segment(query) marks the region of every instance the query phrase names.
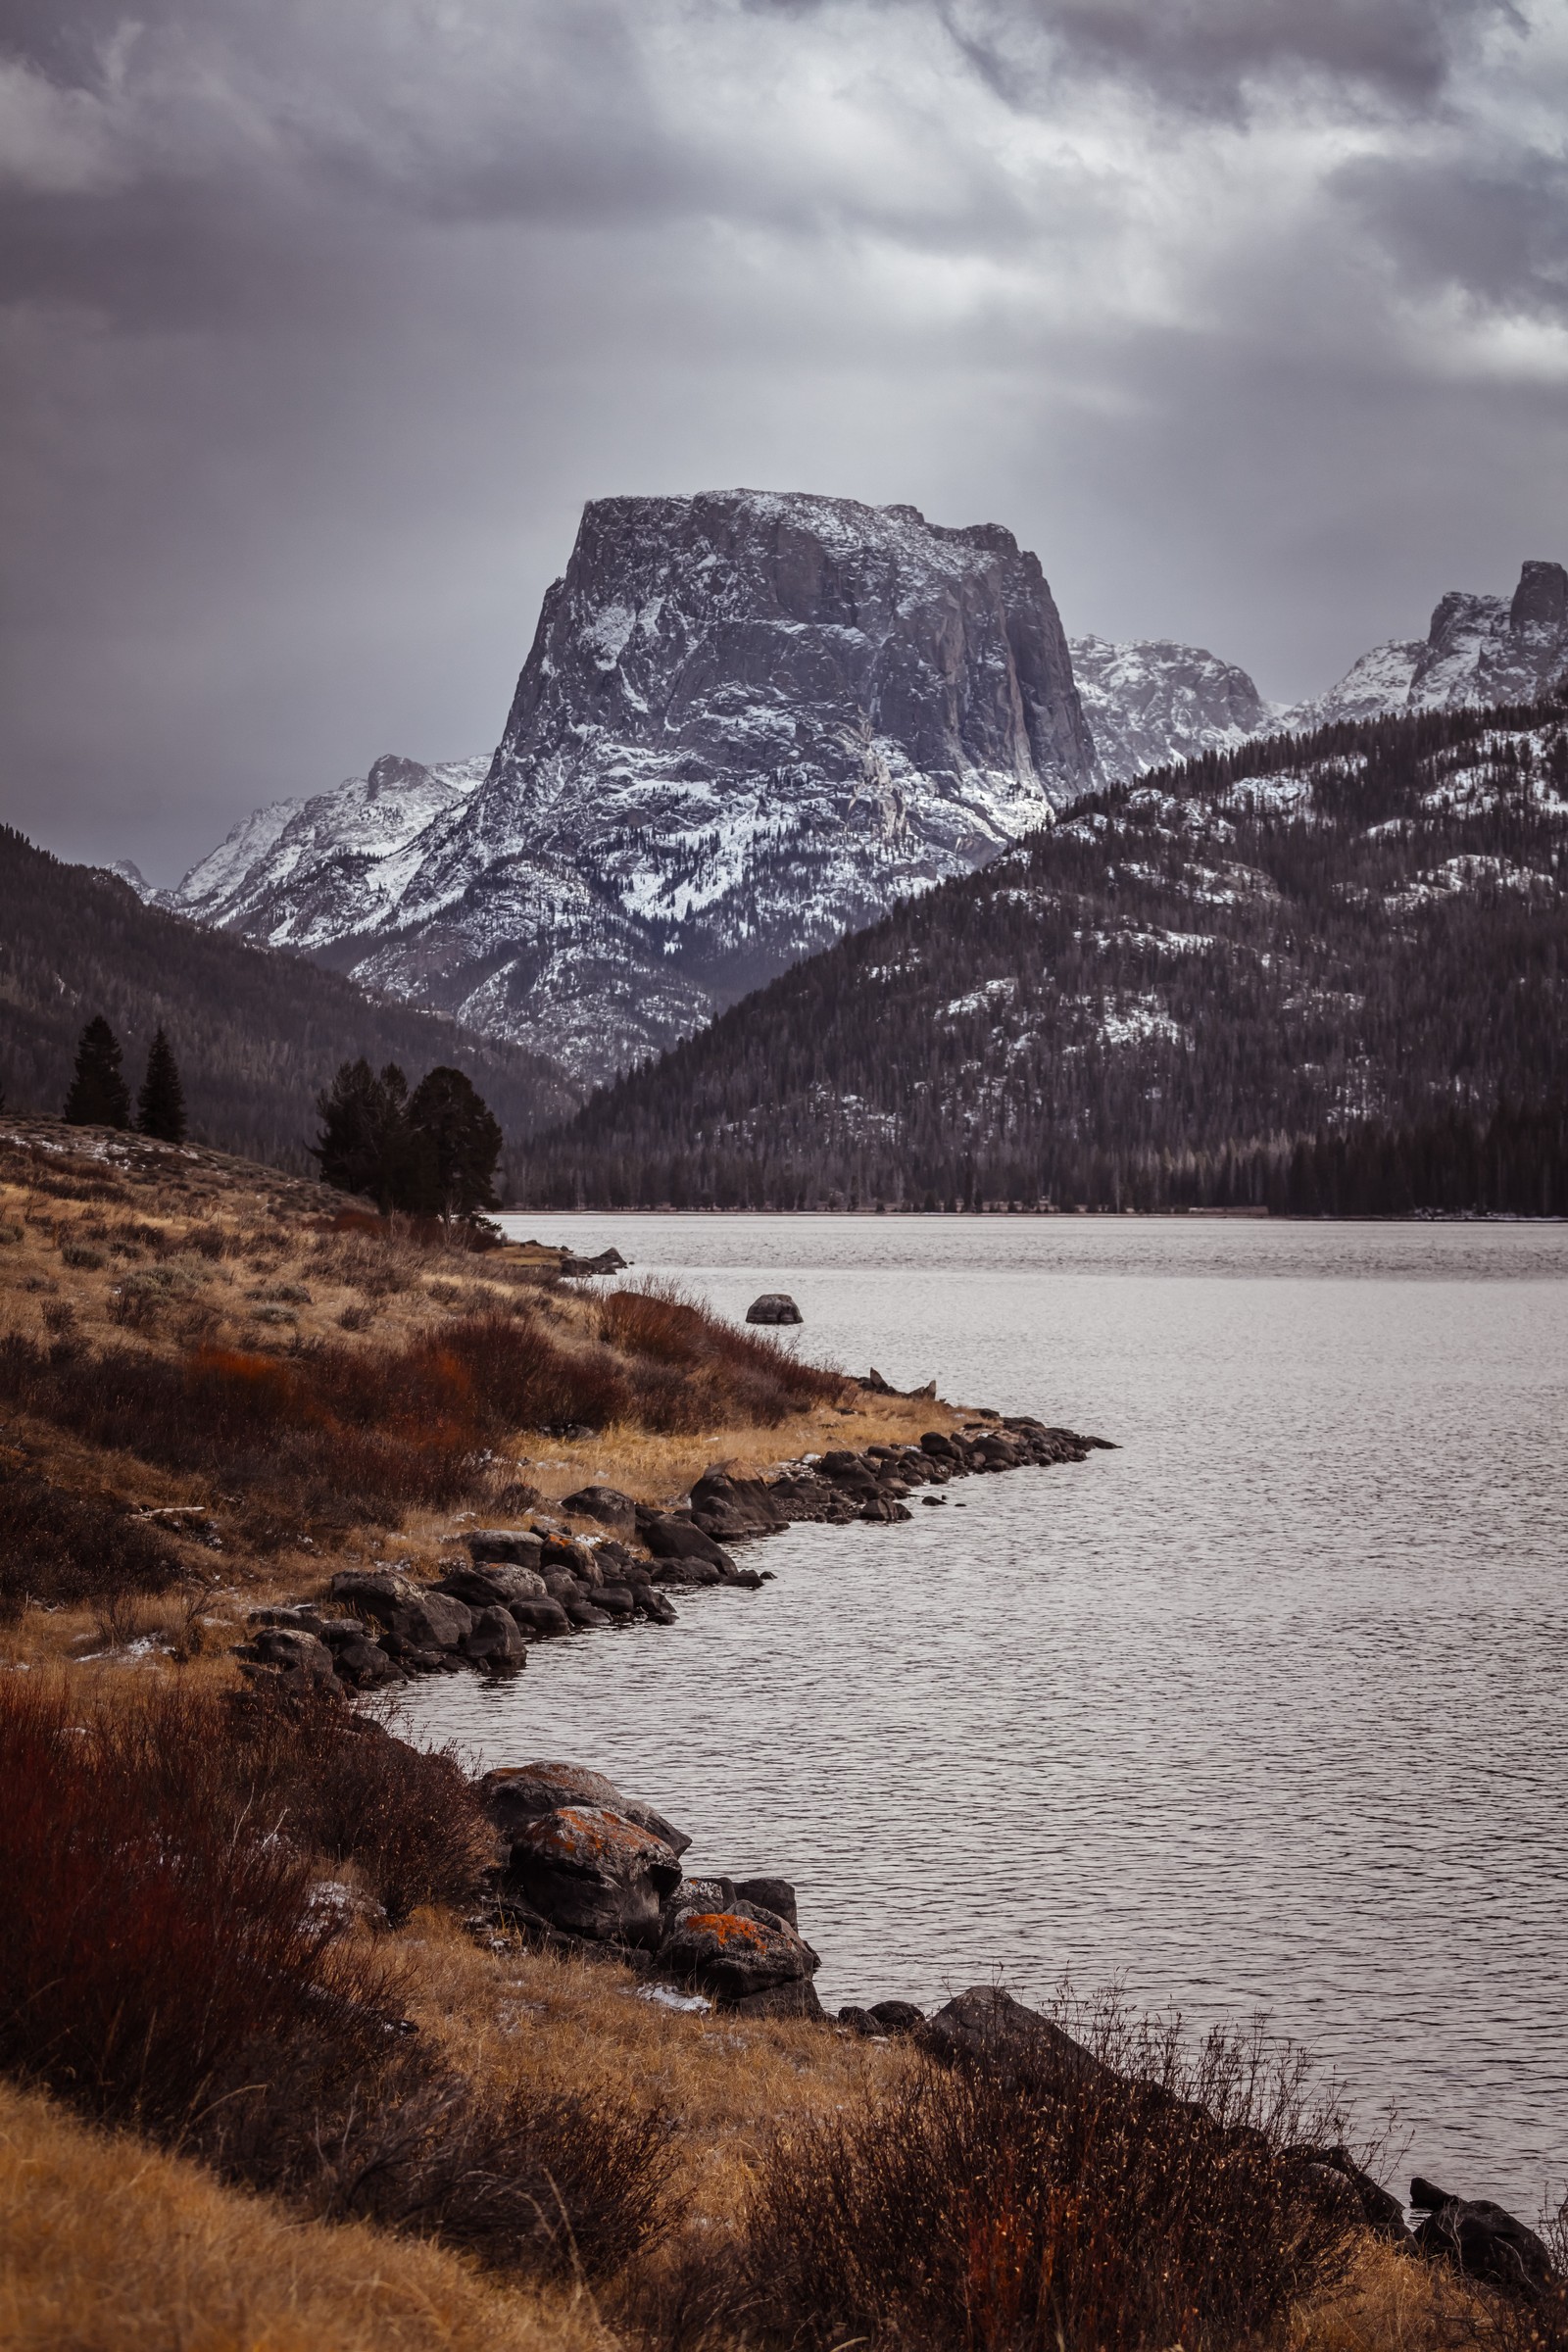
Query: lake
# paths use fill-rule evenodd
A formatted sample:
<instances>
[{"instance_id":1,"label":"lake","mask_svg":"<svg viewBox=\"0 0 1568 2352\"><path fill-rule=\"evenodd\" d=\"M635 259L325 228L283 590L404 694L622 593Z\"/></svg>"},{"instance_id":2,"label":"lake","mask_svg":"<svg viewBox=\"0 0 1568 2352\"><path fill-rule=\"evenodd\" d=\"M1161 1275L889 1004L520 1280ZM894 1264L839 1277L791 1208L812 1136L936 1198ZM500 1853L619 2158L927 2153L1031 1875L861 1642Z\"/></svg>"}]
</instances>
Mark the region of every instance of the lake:
<instances>
[{"instance_id":1,"label":"lake","mask_svg":"<svg viewBox=\"0 0 1568 2352\"><path fill-rule=\"evenodd\" d=\"M1205 2021L1260 2011L1335 2068L1369 2125L1394 2102L1411 2164L1463 2194L1494 2196L1530 2218L1568 2183L1568 1883L1563 1782L1568 1740L1568 1229L1550 1226L1314 1225L1255 1220L537 1214L508 1225L589 1251L615 1243L640 1274L674 1276L730 1315L765 1287L796 1296L810 1355L966 1402L1029 1412L1117 1441L1084 1464L960 1482L905 1527L798 1528L745 1553L777 1575L761 1592L677 1595L680 1622L536 1647L516 1684L443 1677L410 1691L403 1719L417 1737L458 1740L483 1765L559 1756L598 1766L694 1834L688 1867L793 1879L825 2005L901 1995L927 2004L994 1976L1023 1998L1118 1983L1136 2003Z\"/></svg>"}]
</instances>

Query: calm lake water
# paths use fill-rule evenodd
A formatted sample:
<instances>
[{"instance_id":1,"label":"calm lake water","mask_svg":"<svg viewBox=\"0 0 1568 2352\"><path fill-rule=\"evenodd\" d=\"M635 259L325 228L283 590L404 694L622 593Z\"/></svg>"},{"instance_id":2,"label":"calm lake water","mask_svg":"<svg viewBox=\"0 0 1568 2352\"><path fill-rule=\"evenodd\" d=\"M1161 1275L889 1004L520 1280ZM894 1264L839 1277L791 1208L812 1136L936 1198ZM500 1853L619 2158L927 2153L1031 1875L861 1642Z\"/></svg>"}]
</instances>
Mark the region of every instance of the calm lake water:
<instances>
[{"instance_id":1,"label":"calm lake water","mask_svg":"<svg viewBox=\"0 0 1568 2352\"><path fill-rule=\"evenodd\" d=\"M1005 1411L1026 1410L1119 1442L1085 1464L958 1483L903 1528L794 1529L748 1553L778 1577L761 1592L679 1597L680 1622L538 1647L514 1686L444 1677L410 1693L406 1720L420 1737L458 1740L484 1764L562 1756L600 1767L695 1835L688 1869L781 1873L795 1881L826 2005L897 1995L929 2003L994 1975L1024 1998L1119 1983L1136 2002L1202 2021L1262 2011L1335 2067L1369 2123L1395 2101L1411 2167L1532 2215L1568 2182L1568 1228L1332 1226L1214 1220L526 1216L514 1230L622 1253L737 1315L763 1287L794 1293L811 1355Z\"/></svg>"}]
</instances>

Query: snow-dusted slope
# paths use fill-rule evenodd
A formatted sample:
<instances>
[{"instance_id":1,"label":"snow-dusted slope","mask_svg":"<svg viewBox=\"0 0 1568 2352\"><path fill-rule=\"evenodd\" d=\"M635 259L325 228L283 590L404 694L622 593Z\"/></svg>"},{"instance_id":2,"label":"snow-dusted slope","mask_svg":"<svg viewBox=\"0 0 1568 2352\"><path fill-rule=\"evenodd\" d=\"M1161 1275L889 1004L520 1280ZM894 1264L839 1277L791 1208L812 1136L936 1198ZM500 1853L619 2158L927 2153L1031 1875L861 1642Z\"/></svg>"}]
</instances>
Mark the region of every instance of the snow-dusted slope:
<instances>
[{"instance_id":1,"label":"snow-dusted slope","mask_svg":"<svg viewBox=\"0 0 1568 2352\"><path fill-rule=\"evenodd\" d=\"M461 809L481 782L489 763L482 758L428 767L391 754L379 758L365 778L350 779L333 791L303 801L280 801L253 813L189 872L162 903L196 919L277 944L315 951L377 924L396 906L408 871L421 854L416 847L432 828Z\"/></svg>"},{"instance_id":2,"label":"snow-dusted slope","mask_svg":"<svg viewBox=\"0 0 1568 2352\"><path fill-rule=\"evenodd\" d=\"M1094 780L1094 755L1059 620L1038 561L997 525L945 530L909 508L741 491L689 498L616 498L588 506L565 576L549 590L503 738L487 773L382 760L363 785L261 812L184 879L170 903L201 919L329 956L370 985L556 1054L581 1073L601 1076L693 1029L726 1002L906 895L982 863Z\"/></svg>"},{"instance_id":3,"label":"snow-dusted slope","mask_svg":"<svg viewBox=\"0 0 1568 2352\"><path fill-rule=\"evenodd\" d=\"M1075 677L1102 773L1110 781L1126 781L1145 771L1212 749L1227 750L1272 723L1272 715L1248 673L1203 650L1165 640L1114 643L1090 636L1069 640Z\"/></svg>"}]
</instances>

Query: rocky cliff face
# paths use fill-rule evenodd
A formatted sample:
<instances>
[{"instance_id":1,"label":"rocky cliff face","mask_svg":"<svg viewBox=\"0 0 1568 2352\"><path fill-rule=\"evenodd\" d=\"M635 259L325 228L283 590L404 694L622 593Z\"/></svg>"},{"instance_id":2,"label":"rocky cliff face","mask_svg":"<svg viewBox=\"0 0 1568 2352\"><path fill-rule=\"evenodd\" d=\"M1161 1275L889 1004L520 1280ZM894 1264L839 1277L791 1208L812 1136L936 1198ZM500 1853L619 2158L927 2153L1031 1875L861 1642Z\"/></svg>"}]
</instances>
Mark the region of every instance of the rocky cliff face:
<instances>
[{"instance_id":1,"label":"rocky cliff face","mask_svg":"<svg viewBox=\"0 0 1568 2352\"><path fill-rule=\"evenodd\" d=\"M1141 773L1211 749L1227 750L1272 724L1272 713L1247 672L1203 650L1164 640L1115 644L1091 636L1069 640L1074 673L1102 774L1108 781L1127 781Z\"/></svg>"},{"instance_id":2,"label":"rocky cliff face","mask_svg":"<svg viewBox=\"0 0 1568 2352\"><path fill-rule=\"evenodd\" d=\"M1528 703L1546 693L1568 670L1568 570L1552 561L1527 560L1512 599L1456 590L1447 592L1437 605L1425 639L1388 642L1363 656L1329 693L1281 712L1273 723L1296 732L1340 719L1358 719L1409 710L1503 703Z\"/></svg>"},{"instance_id":3,"label":"rocky cliff face","mask_svg":"<svg viewBox=\"0 0 1568 2352\"><path fill-rule=\"evenodd\" d=\"M997 525L945 530L906 506L877 510L846 500L738 492L690 498L603 500L587 508L566 574L549 590L502 740L481 785L470 766L429 770L392 760L324 800L261 812L184 880L172 902L197 917L329 957L371 985L549 1052L593 1076L668 1043L789 962L881 913L895 898L981 864L1091 782L1095 759L1058 615L1038 561Z\"/></svg>"}]
</instances>

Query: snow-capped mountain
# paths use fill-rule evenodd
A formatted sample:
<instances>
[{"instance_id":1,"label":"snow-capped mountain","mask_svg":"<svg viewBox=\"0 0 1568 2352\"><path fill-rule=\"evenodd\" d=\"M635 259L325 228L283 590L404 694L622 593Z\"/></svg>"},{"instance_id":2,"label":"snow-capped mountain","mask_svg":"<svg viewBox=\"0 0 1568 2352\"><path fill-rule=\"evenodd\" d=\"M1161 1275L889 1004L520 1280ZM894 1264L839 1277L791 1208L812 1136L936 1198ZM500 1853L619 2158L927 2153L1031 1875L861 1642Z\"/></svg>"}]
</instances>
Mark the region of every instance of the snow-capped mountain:
<instances>
[{"instance_id":1,"label":"snow-capped mountain","mask_svg":"<svg viewBox=\"0 0 1568 2352\"><path fill-rule=\"evenodd\" d=\"M1199 647L1065 638L1040 564L998 525L943 529L906 506L876 509L846 500L740 491L686 498L615 498L588 505L565 574L550 588L496 755L428 766L389 754L331 793L258 809L161 902L203 922L314 955L381 993L451 1013L474 1029L550 1053L580 1076L603 1078L698 1028L741 995L906 897L985 864L1086 789L1266 734L1419 709L1533 699L1568 667L1568 574L1556 563L1527 562L1512 600L1452 591L1437 607L1427 638L1374 648L1326 696L1281 710L1265 704L1248 673Z\"/></svg>"},{"instance_id":2,"label":"snow-capped mountain","mask_svg":"<svg viewBox=\"0 0 1568 2352\"><path fill-rule=\"evenodd\" d=\"M1060 622L1039 562L997 525L947 530L908 508L743 491L685 498L614 498L588 506L565 575L549 590L500 746L481 780L473 762L433 770L390 759L330 796L259 811L185 878L169 902L199 919L324 956L371 986L541 1050L596 1076L690 1031L731 999L909 893L980 865L1092 782L1095 760Z\"/></svg>"},{"instance_id":3,"label":"snow-capped mountain","mask_svg":"<svg viewBox=\"0 0 1568 2352\"><path fill-rule=\"evenodd\" d=\"M1412 710L1531 702L1548 691L1568 668L1568 570L1553 561L1526 560L1513 598L1452 590L1440 599L1425 639L1389 641L1361 657L1330 692L1277 713L1272 723L1283 731L1298 732L1337 720L1365 718Z\"/></svg>"},{"instance_id":4,"label":"snow-capped mountain","mask_svg":"<svg viewBox=\"0 0 1568 2352\"><path fill-rule=\"evenodd\" d=\"M1247 672L1203 650L1164 640L1115 643L1089 636L1069 639L1074 674L1102 772L1107 781L1124 782L1147 770L1210 750L1228 750L1273 723L1273 713Z\"/></svg>"}]
</instances>

